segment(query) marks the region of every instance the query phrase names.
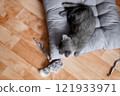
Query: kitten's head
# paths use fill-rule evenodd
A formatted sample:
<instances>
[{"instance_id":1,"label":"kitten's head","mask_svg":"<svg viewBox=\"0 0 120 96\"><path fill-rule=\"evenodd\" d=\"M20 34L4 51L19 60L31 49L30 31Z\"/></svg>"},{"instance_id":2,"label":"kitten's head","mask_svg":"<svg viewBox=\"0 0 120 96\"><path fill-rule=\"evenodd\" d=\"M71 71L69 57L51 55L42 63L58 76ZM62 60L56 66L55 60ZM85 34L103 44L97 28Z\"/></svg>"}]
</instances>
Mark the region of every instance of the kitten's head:
<instances>
[{"instance_id":1,"label":"kitten's head","mask_svg":"<svg viewBox=\"0 0 120 96\"><path fill-rule=\"evenodd\" d=\"M67 57L72 53L72 43L70 42L72 42L71 38L66 35L64 35L63 34L62 39L60 43L57 47L59 51L60 54L65 54L66 58Z\"/></svg>"}]
</instances>

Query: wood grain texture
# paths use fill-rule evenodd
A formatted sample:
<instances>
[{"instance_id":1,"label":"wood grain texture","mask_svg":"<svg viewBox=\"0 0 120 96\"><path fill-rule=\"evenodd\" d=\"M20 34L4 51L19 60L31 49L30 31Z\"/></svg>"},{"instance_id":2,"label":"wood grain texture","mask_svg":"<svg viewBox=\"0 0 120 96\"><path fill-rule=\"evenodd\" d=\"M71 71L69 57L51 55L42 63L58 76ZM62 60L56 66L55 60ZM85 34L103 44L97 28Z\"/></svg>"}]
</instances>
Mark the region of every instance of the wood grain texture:
<instances>
[{"instance_id":1,"label":"wood grain texture","mask_svg":"<svg viewBox=\"0 0 120 96\"><path fill-rule=\"evenodd\" d=\"M120 80L120 64L117 65L115 70L111 76L107 78L107 72L108 74L110 70L113 65L114 61L120 58L120 49L110 50L102 50L94 51L94 52L79 56L78 58L74 57L69 58L65 59L62 60L64 65L62 69L56 74L51 73L50 76L49 76L45 78L41 77L39 73L39 69L41 69L49 65L49 63L47 59L42 52L38 47L33 39L33 37L39 40L45 47L45 48L49 50L49 40L47 28L45 12L43 6L42 0L0 0L0 80L54 80L104 80ZM120 0L116 0L118 12L120 17Z\"/></svg>"}]
</instances>

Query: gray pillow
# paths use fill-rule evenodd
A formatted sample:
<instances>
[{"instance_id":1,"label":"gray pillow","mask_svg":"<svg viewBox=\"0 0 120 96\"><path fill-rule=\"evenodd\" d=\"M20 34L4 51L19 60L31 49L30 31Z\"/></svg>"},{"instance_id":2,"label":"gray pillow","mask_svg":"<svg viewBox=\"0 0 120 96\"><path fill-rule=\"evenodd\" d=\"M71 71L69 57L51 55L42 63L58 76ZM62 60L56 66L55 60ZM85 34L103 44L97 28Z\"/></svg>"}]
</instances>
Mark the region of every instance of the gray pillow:
<instances>
[{"instance_id":1,"label":"gray pillow","mask_svg":"<svg viewBox=\"0 0 120 96\"><path fill-rule=\"evenodd\" d=\"M48 28L49 35L50 47L50 52L51 60L60 59L66 57L64 55L60 55L56 47L56 45L58 45L61 39L63 33L64 34L69 34L69 24L68 26L66 15L65 17L59 16L59 12L65 9L63 7L61 4L61 3L66 1L66 2L83 3L92 7L94 14L96 18L96 25L95 32L89 41L87 45L82 51L79 55L91 52L96 50L103 49L107 50L110 49L115 49L120 48L120 25L119 16L117 12L116 3L115 5L115 0L43 0L44 5L46 12ZM72 56L73 56L73 54L69 55Z\"/></svg>"}]
</instances>

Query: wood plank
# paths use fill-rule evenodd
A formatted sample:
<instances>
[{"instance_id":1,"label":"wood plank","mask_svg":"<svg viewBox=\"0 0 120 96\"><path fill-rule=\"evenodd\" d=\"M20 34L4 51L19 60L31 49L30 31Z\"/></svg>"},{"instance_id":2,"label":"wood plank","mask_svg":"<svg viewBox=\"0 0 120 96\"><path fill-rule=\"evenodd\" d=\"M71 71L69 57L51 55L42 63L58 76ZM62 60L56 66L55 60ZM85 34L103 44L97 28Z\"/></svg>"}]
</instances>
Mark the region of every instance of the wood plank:
<instances>
[{"instance_id":1,"label":"wood plank","mask_svg":"<svg viewBox=\"0 0 120 96\"><path fill-rule=\"evenodd\" d=\"M1 24L8 29L10 31L15 33L18 32L16 33L21 33L28 29L28 26L27 26L23 23L18 20L14 20L10 19L11 20L8 20L5 22Z\"/></svg>"},{"instance_id":2,"label":"wood plank","mask_svg":"<svg viewBox=\"0 0 120 96\"><path fill-rule=\"evenodd\" d=\"M7 67L2 73L0 76L0 80L23 80L23 78L10 69Z\"/></svg>"},{"instance_id":3,"label":"wood plank","mask_svg":"<svg viewBox=\"0 0 120 96\"><path fill-rule=\"evenodd\" d=\"M116 3L119 7L120 5L120 0L116 0Z\"/></svg>"},{"instance_id":4,"label":"wood plank","mask_svg":"<svg viewBox=\"0 0 120 96\"><path fill-rule=\"evenodd\" d=\"M0 60L0 74L5 70L7 66L2 62Z\"/></svg>"},{"instance_id":5,"label":"wood plank","mask_svg":"<svg viewBox=\"0 0 120 96\"><path fill-rule=\"evenodd\" d=\"M43 5L41 4L40 0L15 0L18 2L24 7L29 10L29 11L33 13L40 18L43 19L45 18L44 14L45 14L43 9ZM33 4L33 2L34 2L34 3Z\"/></svg>"},{"instance_id":6,"label":"wood plank","mask_svg":"<svg viewBox=\"0 0 120 96\"><path fill-rule=\"evenodd\" d=\"M94 80L99 80L103 78L101 77L93 71L87 68L87 67L83 66L83 63L82 63L77 60L82 59L79 57L79 58L75 58L75 57L68 59L67 64L65 63L65 67L63 67L68 69L67 66L69 66L71 70L70 71L75 71L76 72L75 74L77 74L79 76L80 74L86 78L90 80L93 80L94 79ZM78 77L78 78L76 77L77 79L81 79ZM72 72L72 74L75 72ZM83 61L83 62L85 62ZM66 60L65 60L66 61ZM75 67L75 68L74 67ZM74 69L73 68L74 68ZM65 69L66 70L66 69ZM74 76L74 75L73 75Z\"/></svg>"},{"instance_id":7,"label":"wood plank","mask_svg":"<svg viewBox=\"0 0 120 96\"><path fill-rule=\"evenodd\" d=\"M2 41L4 43L9 41L11 37L10 36L11 32L4 27L0 25L0 41Z\"/></svg>"},{"instance_id":8,"label":"wood plank","mask_svg":"<svg viewBox=\"0 0 120 96\"><path fill-rule=\"evenodd\" d=\"M8 48L12 49L15 45L20 39L19 37L13 34L11 34L11 32L1 25L0 26L0 41L5 44Z\"/></svg>"},{"instance_id":9,"label":"wood plank","mask_svg":"<svg viewBox=\"0 0 120 96\"><path fill-rule=\"evenodd\" d=\"M116 76L117 78L116 79L120 79L120 76L119 71L115 70L114 73L115 74L117 75L113 75L112 73L111 77L107 77L107 73L108 74L111 67L111 66L98 57L90 53L88 54L86 54L79 57L79 59L74 58L76 59L74 60L76 60L82 64L86 67L90 69L100 76L104 79L114 79Z\"/></svg>"},{"instance_id":10,"label":"wood plank","mask_svg":"<svg viewBox=\"0 0 120 96\"><path fill-rule=\"evenodd\" d=\"M4 13L0 13L1 14L3 18L1 18L0 20L3 19L4 19L4 17L7 19L11 19L15 17L13 16L16 16L22 8L22 6L14 0L8 0L10 1L6 0L0 0L1 2L0 1L0 6L1 12L4 11L2 12Z\"/></svg>"},{"instance_id":11,"label":"wood plank","mask_svg":"<svg viewBox=\"0 0 120 96\"><path fill-rule=\"evenodd\" d=\"M23 40L21 39L14 47L12 50L13 51L17 54L23 58L27 61L33 66L40 69L44 67L45 66L40 64L44 64L45 61L48 65L50 63L46 62L47 60L47 59L43 53L41 52L43 51L39 51L39 52L34 49L34 48L29 45Z\"/></svg>"},{"instance_id":12,"label":"wood plank","mask_svg":"<svg viewBox=\"0 0 120 96\"><path fill-rule=\"evenodd\" d=\"M26 9L24 7L19 13L18 15L17 13L16 19L20 20L21 21L35 31L35 32L40 33L40 31L43 31L41 30L43 25L43 21L38 17ZM24 14L26 15L23 15Z\"/></svg>"},{"instance_id":13,"label":"wood plank","mask_svg":"<svg viewBox=\"0 0 120 96\"><path fill-rule=\"evenodd\" d=\"M45 77L41 77L39 71L34 67L33 66L30 70L24 77L25 80L48 80L52 79L51 76Z\"/></svg>"},{"instance_id":14,"label":"wood plank","mask_svg":"<svg viewBox=\"0 0 120 96\"><path fill-rule=\"evenodd\" d=\"M115 51L109 50L107 51L105 51L103 55L101 57L102 61L103 60L111 66L113 66L116 60L118 60L120 58L120 54L116 53ZM120 62L116 67L117 70L120 71Z\"/></svg>"},{"instance_id":15,"label":"wood plank","mask_svg":"<svg viewBox=\"0 0 120 96\"><path fill-rule=\"evenodd\" d=\"M32 36L33 39L33 37L39 40L40 40L40 42L46 47L44 48L50 49L48 48L49 42L48 33L46 21L44 18L43 20L38 17L27 10L26 9L22 9L18 15L17 14L16 19L21 21L22 22L26 25L30 27L29 28L30 32L33 31L32 33L33 33L35 34L30 36ZM29 33L26 29L27 32L23 32L26 33L28 34ZM22 33L22 36L25 36L26 34L23 35ZM37 35L38 38L36 38ZM26 15L23 15L24 14Z\"/></svg>"},{"instance_id":16,"label":"wood plank","mask_svg":"<svg viewBox=\"0 0 120 96\"><path fill-rule=\"evenodd\" d=\"M95 56L101 57L105 51L106 50L96 50L98 51L93 51L92 54L97 55Z\"/></svg>"},{"instance_id":17,"label":"wood plank","mask_svg":"<svg viewBox=\"0 0 120 96\"><path fill-rule=\"evenodd\" d=\"M72 75L66 71L62 68L59 72L55 74L56 73L52 74L54 78L52 79L57 80L77 80L77 78L76 78Z\"/></svg>"},{"instance_id":18,"label":"wood plank","mask_svg":"<svg viewBox=\"0 0 120 96\"><path fill-rule=\"evenodd\" d=\"M115 49L112 51L114 51L119 54L120 54L120 47L119 49Z\"/></svg>"},{"instance_id":19,"label":"wood plank","mask_svg":"<svg viewBox=\"0 0 120 96\"><path fill-rule=\"evenodd\" d=\"M20 57L9 49L2 44L0 42L0 61L2 62L15 72L21 76L23 76L28 72L31 67L31 64L30 64L24 60L24 59Z\"/></svg>"},{"instance_id":20,"label":"wood plank","mask_svg":"<svg viewBox=\"0 0 120 96\"><path fill-rule=\"evenodd\" d=\"M6 16L7 14L7 12L3 9L2 9L0 5L0 20Z\"/></svg>"},{"instance_id":21,"label":"wood plank","mask_svg":"<svg viewBox=\"0 0 120 96\"><path fill-rule=\"evenodd\" d=\"M79 72L81 72L79 67L74 65L74 63L77 63L73 61L72 62L71 58L66 58L68 59L64 59L62 60L64 65L63 69L76 78L80 80L86 80L87 78L83 76L84 75ZM68 68L68 66L69 66L69 67Z\"/></svg>"}]
</instances>

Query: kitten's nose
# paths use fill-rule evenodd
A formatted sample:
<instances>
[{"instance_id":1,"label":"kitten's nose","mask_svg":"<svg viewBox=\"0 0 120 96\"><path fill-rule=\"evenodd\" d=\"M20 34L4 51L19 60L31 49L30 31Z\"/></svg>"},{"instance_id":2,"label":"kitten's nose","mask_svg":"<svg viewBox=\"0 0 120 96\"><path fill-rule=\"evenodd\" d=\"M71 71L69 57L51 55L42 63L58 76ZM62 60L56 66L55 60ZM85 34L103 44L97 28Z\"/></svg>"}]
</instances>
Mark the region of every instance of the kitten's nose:
<instances>
[{"instance_id":1,"label":"kitten's nose","mask_svg":"<svg viewBox=\"0 0 120 96\"><path fill-rule=\"evenodd\" d=\"M60 48L59 53L59 54L63 54L63 52Z\"/></svg>"}]
</instances>

